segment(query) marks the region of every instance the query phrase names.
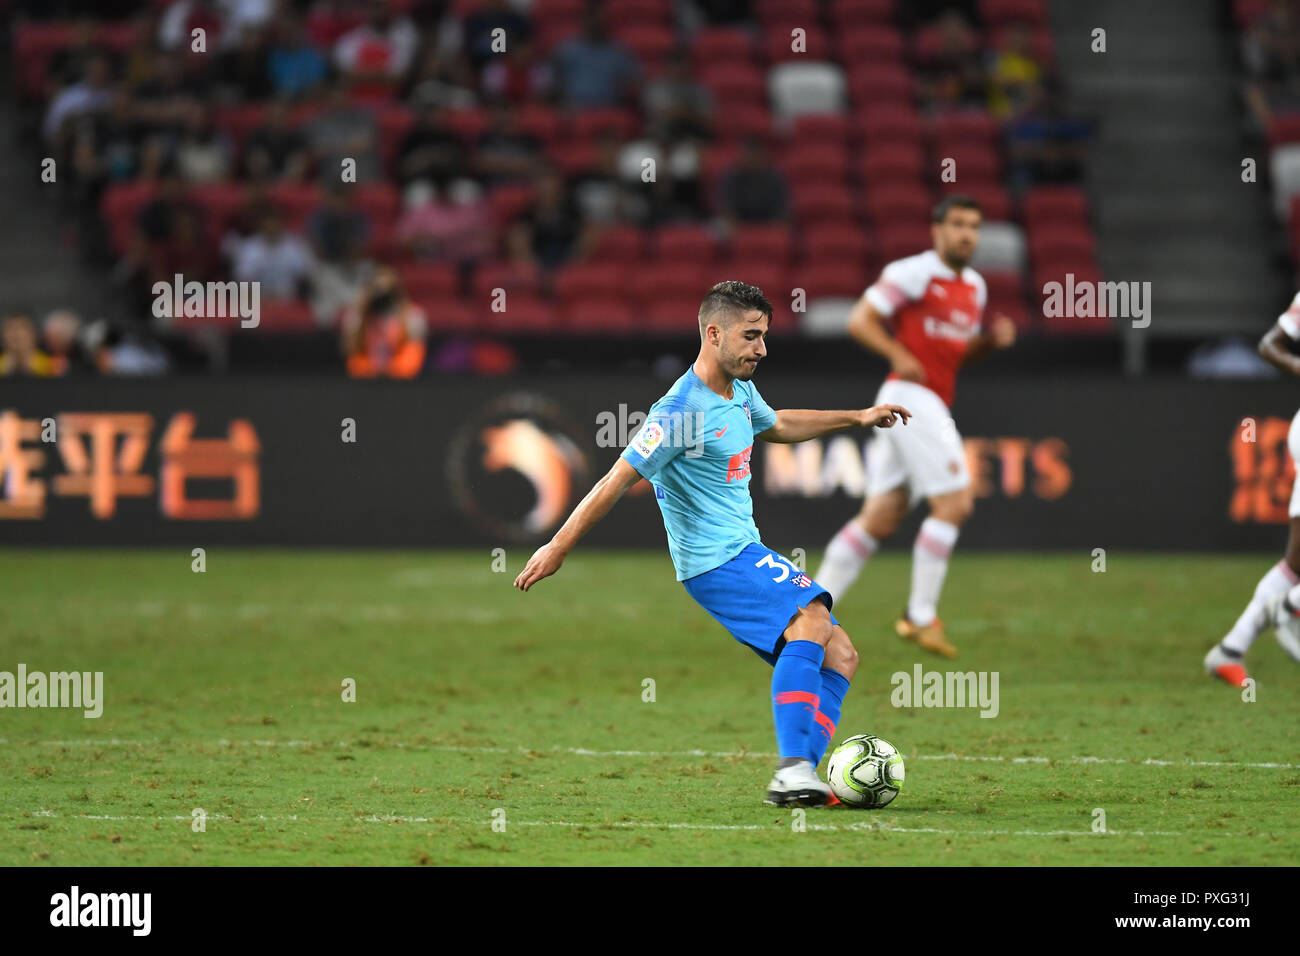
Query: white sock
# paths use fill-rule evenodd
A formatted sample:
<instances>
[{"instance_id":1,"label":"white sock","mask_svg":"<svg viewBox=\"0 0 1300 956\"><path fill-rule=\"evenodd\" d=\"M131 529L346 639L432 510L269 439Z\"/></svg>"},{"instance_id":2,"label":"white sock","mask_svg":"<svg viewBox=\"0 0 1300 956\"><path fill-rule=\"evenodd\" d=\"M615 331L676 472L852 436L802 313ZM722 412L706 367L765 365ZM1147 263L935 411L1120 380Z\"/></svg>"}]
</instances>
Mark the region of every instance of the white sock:
<instances>
[{"instance_id":1,"label":"white sock","mask_svg":"<svg viewBox=\"0 0 1300 956\"><path fill-rule=\"evenodd\" d=\"M840 529L827 546L822 564L814 576L817 583L829 591L834 601L838 601L852 584L867 561L878 548L878 542L854 520L850 520Z\"/></svg>"},{"instance_id":2,"label":"white sock","mask_svg":"<svg viewBox=\"0 0 1300 956\"><path fill-rule=\"evenodd\" d=\"M925 626L933 622L937 614L937 606L947 570L948 561L959 534L959 526L930 516L920 526L913 550L912 588L907 611L908 618L914 625Z\"/></svg>"},{"instance_id":3,"label":"white sock","mask_svg":"<svg viewBox=\"0 0 1300 956\"><path fill-rule=\"evenodd\" d=\"M1300 580L1284 561L1280 561L1261 578L1250 602L1230 631L1221 643L1225 648L1244 655L1267 626L1265 606L1270 597L1295 587Z\"/></svg>"}]
</instances>

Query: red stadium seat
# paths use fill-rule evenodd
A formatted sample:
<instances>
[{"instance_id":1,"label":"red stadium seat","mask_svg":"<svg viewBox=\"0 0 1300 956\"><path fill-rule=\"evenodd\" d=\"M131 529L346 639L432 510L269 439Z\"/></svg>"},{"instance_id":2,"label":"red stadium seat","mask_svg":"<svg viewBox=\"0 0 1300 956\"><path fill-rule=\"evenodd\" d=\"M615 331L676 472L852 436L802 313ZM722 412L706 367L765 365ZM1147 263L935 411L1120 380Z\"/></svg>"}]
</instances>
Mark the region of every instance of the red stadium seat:
<instances>
[{"instance_id":1,"label":"red stadium seat","mask_svg":"<svg viewBox=\"0 0 1300 956\"><path fill-rule=\"evenodd\" d=\"M625 15L621 5L617 19L618 23L613 30L614 37L631 51L649 72L655 72L675 47L677 42L674 32L665 24L656 24L641 22L628 23L624 19Z\"/></svg>"},{"instance_id":2,"label":"red stadium seat","mask_svg":"<svg viewBox=\"0 0 1300 956\"><path fill-rule=\"evenodd\" d=\"M940 23L932 22L918 28L910 38L910 48L913 61L924 66L932 63L943 54L945 40ZM979 54L979 40L977 32L971 42L970 53Z\"/></svg>"},{"instance_id":3,"label":"red stadium seat","mask_svg":"<svg viewBox=\"0 0 1300 956\"><path fill-rule=\"evenodd\" d=\"M481 324L487 331L518 334L550 334L558 327L557 309L550 303L529 292L517 291L507 294L505 309L498 312L482 307L477 308Z\"/></svg>"},{"instance_id":4,"label":"red stadium seat","mask_svg":"<svg viewBox=\"0 0 1300 956\"><path fill-rule=\"evenodd\" d=\"M561 131L561 117L555 109L542 103L531 102L521 106L516 119L516 125L519 132L536 137L545 149L555 142Z\"/></svg>"},{"instance_id":5,"label":"red stadium seat","mask_svg":"<svg viewBox=\"0 0 1300 956\"><path fill-rule=\"evenodd\" d=\"M843 116L818 114L816 115L801 115L795 119L792 134L793 140L808 143L832 143L844 145L850 137L849 121Z\"/></svg>"},{"instance_id":6,"label":"red stadium seat","mask_svg":"<svg viewBox=\"0 0 1300 956\"><path fill-rule=\"evenodd\" d=\"M633 312L622 298L611 298L603 300L584 300L575 302L558 311L560 331L597 335L624 335L632 333L635 329Z\"/></svg>"},{"instance_id":7,"label":"red stadium seat","mask_svg":"<svg viewBox=\"0 0 1300 956\"><path fill-rule=\"evenodd\" d=\"M398 274L411 297L417 299L440 297L454 297L459 293L460 281L458 270L454 266L444 263L410 263L397 266Z\"/></svg>"},{"instance_id":8,"label":"red stadium seat","mask_svg":"<svg viewBox=\"0 0 1300 956\"><path fill-rule=\"evenodd\" d=\"M829 15L831 23L841 32L851 27L874 23L888 25L893 22L897 0L829 0Z\"/></svg>"},{"instance_id":9,"label":"red stadium seat","mask_svg":"<svg viewBox=\"0 0 1300 956\"><path fill-rule=\"evenodd\" d=\"M645 256L645 236L639 228L625 225L614 225L606 227L600 232L591 256L592 260L602 262L639 263Z\"/></svg>"},{"instance_id":10,"label":"red stadium seat","mask_svg":"<svg viewBox=\"0 0 1300 956\"><path fill-rule=\"evenodd\" d=\"M741 28L727 27L704 28L696 34L691 48L696 68L699 69L711 64L726 61L754 62L755 50L753 40L749 32Z\"/></svg>"},{"instance_id":11,"label":"red stadium seat","mask_svg":"<svg viewBox=\"0 0 1300 956\"><path fill-rule=\"evenodd\" d=\"M269 300L261 302L258 329L264 332L297 333L307 333L316 331L318 327L312 309L305 303L294 300Z\"/></svg>"},{"instance_id":12,"label":"red stadium seat","mask_svg":"<svg viewBox=\"0 0 1300 956\"><path fill-rule=\"evenodd\" d=\"M986 112L973 110L961 110L938 115L931 121L931 142L948 144L963 143L971 143L979 145L993 146L997 141L999 134L998 124L991 115Z\"/></svg>"},{"instance_id":13,"label":"red stadium seat","mask_svg":"<svg viewBox=\"0 0 1300 956\"><path fill-rule=\"evenodd\" d=\"M694 262L662 262L650 264L644 268L632 270L628 282L633 301L640 303L651 302L661 297L667 299L693 299L697 309L700 302L710 287L720 280L718 276L721 268L712 263Z\"/></svg>"},{"instance_id":14,"label":"red stadium seat","mask_svg":"<svg viewBox=\"0 0 1300 956\"><path fill-rule=\"evenodd\" d=\"M757 287L762 290L774 307L774 312L789 312L792 298L791 273L783 263L770 261L764 258L753 258L747 259L736 258L719 268L720 275L718 281L731 280L738 280Z\"/></svg>"},{"instance_id":15,"label":"red stadium seat","mask_svg":"<svg viewBox=\"0 0 1300 956\"><path fill-rule=\"evenodd\" d=\"M773 64L795 61L804 62L811 61L822 62L832 60L831 46L825 33L814 25L815 21L805 21L801 23L783 24L766 29L764 36L764 46L768 61ZM799 35L795 30L803 30Z\"/></svg>"},{"instance_id":16,"label":"red stadium seat","mask_svg":"<svg viewBox=\"0 0 1300 956\"><path fill-rule=\"evenodd\" d=\"M693 338L698 336L698 311L704 292L695 297L681 296L670 298L658 298L651 300L649 307L645 310L637 309L635 322L637 331L655 334L676 335Z\"/></svg>"},{"instance_id":17,"label":"red stadium seat","mask_svg":"<svg viewBox=\"0 0 1300 956\"><path fill-rule=\"evenodd\" d=\"M887 144L867 147L863 154L858 168L863 182L872 188L894 181L917 182L921 179L925 165L925 158L920 146L914 143Z\"/></svg>"},{"instance_id":18,"label":"red stadium seat","mask_svg":"<svg viewBox=\"0 0 1300 956\"><path fill-rule=\"evenodd\" d=\"M554 274L553 287L555 294L561 305L566 307L583 300L617 298L622 292L626 281L624 265L616 263L603 262L599 263L574 263L562 267Z\"/></svg>"},{"instance_id":19,"label":"red stadium seat","mask_svg":"<svg viewBox=\"0 0 1300 956\"><path fill-rule=\"evenodd\" d=\"M902 258L920 253L932 247L928 216L923 219L912 219L890 223L881 227L878 236L881 258L886 263Z\"/></svg>"},{"instance_id":20,"label":"red stadium seat","mask_svg":"<svg viewBox=\"0 0 1300 956\"><path fill-rule=\"evenodd\" d=\"M815 23L821 18L816 0L757 0L754 6L759 21L765 25L773 22L800 21L806 23Z\"/></svg>"},{"instance_id":21,"label":"red stadium seat","mask_svg":"<svg viewBox=\"0 0 1300 956\"><path fill-rule=\"evenodd\" d=\"M743 61L726 61L703 66L698 72L697 79L711 91L721 111L724 105L738 104L765 106L767 101L767 85L763 72L754 64Z\"/></svg>"},{"instance_id":22,"label":"red stadium seat","mask_svg":"<svg viewBox=\"0 0 1300 956\"><path fill-rule=\"evenodd\" d=\"M794 207L797 220L802 223L837 221L852 221L854 217L854 207L853 196L845 185L827 183L796 184L794 191Z\"/></svg>"},{"instance_id":23,"label":"red stadium seat","mask_svg":"<svg viewBox=\"0 0 1300 956\"><path fill-rule=\"evenodd\" d=\"M445 122L448 129L467 143L471 145L475 144L488 128L488 121L486 116L482 111L473 109L448 110L445 115Z\"/></svg>"},{"instance_id":24,"label":"red stadium seat","mask_svg":"<svg viewBox=\"0 0 1300 956\"><path fill-rule=\"evenodd\" d=\"M922 140L922 123L916 110L909 104L894 102L871 105L854 114L854 132L858 140L868 146L903 144L920 144Z\"/></svg>"},{"instance_id":25,"label":"red stadium seat","mask_svg":"<svg viewBox=\"0 0 1300 956\"><path fill-rule=\"evenodd\" d=\"M1233 0L1233 11L1238 27L1243 30L1249 28L1259 19L1268 13L1272 0Z\"/></svg>"},{"instance_id":26,"label":"red stadium seat","mask_svg":"<svg viewBox=\"0 0 1300 956\"><path fill-rule=\"evenodd\" d=\"M567 135L579 140L591 140L602 134L611 133L623 140L629 138L640 128L635 115L628 111L614 108L599 108L580 111L569 115Z\"/></svg>"},{"instance_id":27,"label":"red stadium seat","mask_svg":"<svg viewBox=\"0 0 1300 956\"><path fill-rule=\"evenodd\" d=\"M662 261L701 263L713 262L716 254L716 243L713 235L706 227L691 225L666 225L654 231L651 235L651 245L655 256Z\"/></svg>"},{"instance_id":28,"label":"red stadium seat","mask_svg":"<svg viewBox=\"0 0 1300 956\"><path fill-rule=\"evenodd\" d=\"M768 142L774 137L774 132L771 114L765 105L750 106L738 104L730 104L727 109L719 111L715 118L715 124L719 137L725 141L736 141L755 135Z\"/></svg>"},{"instance_id":29,"label":"red stadium seat","mask_svg":"<svg viewBox=\"0 0 1300 956\"><path fill-rule=\"evenodd\" d=\"M771 262L782 264L787 262L792 258L793 244L790 229L787 225L749 225L739 226L731 238L730 247L732 257L739 261L764 259Z\"/></svg>"},{"instance_id":30,"label":"red stadium seat","mask_svg":"<svg viewBox=\"0 0 1300 956\"><path fill-rule=\"evenodd\" d=\"M512 222L530 207L536 195L535 187L525 184L511 184L496 187L488 193L488 201L492 211L494 220L499 227L504 226Z\"/></svg>"},{"instance_id":31,"label":"red stadium seat","mask_svg":"<svg viewBox=\"0 0 1300 956\"><path fill-rule=\"evenodd\" d=\"M505 262L491 262L479 265L475 271L471 285L472 293L471 297L476 303L491 302L499 288L507 293L507 300L511 292L522 292L528 294L536 294L539 288L540 276L536 269L523 263Z\"/></svg>"},{"instance_id":32,"label":"red stadium seat","mask_svg":"<svg viewBox=\"0 0 1300 956\"><path fill-rule=\"evenodd\" d=\"M269 191L272 200L283 212L287 223L296 229L300 229L311 213L320 203L321 193L314 184L282 182L272 185Z\"/></svg>"},{"instance_id":33,"label":"red stadium seat","mask_svg":"<svg viewBox=\"0 0 1300 956\"><path fill-rule=\"evenodd\" d=\"M385 169L391 170L395 169L397 154L402 141L416 123L413 111L399 104L389 104L377 112L377 120L379 131L379 149L381 160Z\"/></svg>"},{"instance_id":34,"label":"red stadium seat","mask_svg":"<svg viewBox=\"0 0 1300 956\"><path fill-rule=\"evenodd\" d=\"M973 141L955 141L934 144L932 155L932 168L939 173L950 167L948 160L952 160L951 169L958 185L967 182L986 182L992 180L1000 181L1002 177L1001 157L995 149L985 144Z\"/></svg>"},{"instance_id":35,"label":"red stadium seat","mask_svg":"<svg viewBox=\"0 0 1300 956\"><path fill-rule=\"evenodd\" d=\"M807 181L841 183L845 180L847 172L847 153L841 144L796 137L794 145L786 151L778 163L792 183Z\"/></svg>"},{"instance_id":36,"label":"red stadium seat","mask_svg":"<svg viewBox=\"0 0 1300 956\"><path fill-rule=\"evenodd\" d=\"M986 313L991 312L993 303L1004 303L1008 301L1015 301L1024 302L1024 278L1020 273L1001 271L980 271L985 280L988 291L989 309Z\"/></svg>"},{"instance_id":37,"label":"red stadium seat","mask_svg":"<svg viewBox=\"0 0 1300 956\"><path fill-rule=\"evenodd\" d=\"M806 268L829 262L847 263L861 269L866 267L871 256L871 246L867 231L858 226L840 223L827 223L807 226L803 231L802 247L808 264Z\"/></svg>"},{"instance_id":38,"label":"red stadium seat","mask_svg":"<svg viewBox=\"0 0 1300 956\"><path fill-rule=\"evenodd\" d=\"M1089 263L1095 262L1096 242L1090 230L1066 224L1050 225L1046 224L1029 232L1028 247L1031 260L1035 263L1083 261Z\"/></svg>"},{"instance_id":39,"label":"red stadium seat","mask_svg":"<svg viewBox=\"0 0 1300 956\"><path fill-rule=\"evenodd\" d=\"M1088 219L1088 201L1083 192L1075 186L1039 186L1027 190L1021 202L1026 226L1032 231L1046 223L1074 222L1087 224Z\"/></svg>"},{"instance_id":40,"label":"red stadium seat","mask_svg":"<svg viewBox=\"0 0 1300 956\"><path fill-rule=\"evenodd\" d=\"M1268 125L1267 134L1270 148L1291 143L1300 142L1300 114L1280 114L1272 117Z\"/></svg>"},{"instance_id":41,"label":"red stadium seat","mask_svg":"<svg viewBox=\"0 0 1300 956\"><path fill-rule=\"evenodd\" d=\"M1036 26L1047 27L1047 12L1045 0L980 0L980 14L985 24L992 26L1000 26L1017 22L1024 22Z\"/></svg>"},{"instance_id":42,"label":"red stadium seat","mask_svg":"<svg viewBox=\"0 0 1300 956\"><path fill-rule=\"evenodd\" d=\"M874 226L879 229L892 224L914 222L929 223L933 202L930 190L919 184L909 184L897 183L884 189L873 189L867 193L865 205Z\"/></svg>"},{"instance_id":43,"label":"red stadium seat","mask_svg":"<svg viewBox=\"0 0 1300 956\"><path fill-rule=\"evenodd\" d=\"M1014 218L1011 198L1001 181L990 180L975 182L967 182L959 175L957 184L941 184L941 196L955 193L968 195L980 205L984 221L1009 221Z\"/></svg>"},{"instance_id":44,"label":"red stadium seat","mask_svg":"<svg viewBox=\"0 0 1300 956\"><path fill-rule=\"evenodd\" d=\"M909 105L914 97L914 83L912 74L900 65L887 63L883 64L869 64L849 71L848 76L848 88L851 101L859 108L878 103L900 102Z\"/></svg>"},{"instance_id":45,"label":"red stadium seat","mask_svg":"<svg viewBox=\"0 0 1300 956\"><path fill-rule=\"evenodd\" d=\"M983 322L983 330L988 330L996 317L1005 316L1010 319L1016 327L1019 335L1037 330L1037 316L1031 313L1023 298L1014 298L995 301L991 299L985 310Z\"/></svg>"},{"instance_id":46,"label":"red stadium seat","mask_svg":"<svg viewBox=\"0 0 1300 956\"><path fill-rule=\"evenodd\" d=\"M567 177L571 178L597 167L600 159L599 152L594 142L569 139L562 137L551 145L547 153L549 159Z\"/></svg>"},{"instance_id":47,"label":"red stadium seat","mask_svg":"<svg viewBox=\"0 0 1300 956\"><path fill-rule=\"evenodd\" d=\"M1054 59L1054 43L1051 32L1044 26L1033 31L1030 38L1030 52L1034 59L1045 67L1050 65ZM1006 49L1008 27L999 27L992 32L992 45L994 49L1000 51Z\"/></svg>"},{"instance_id":48,"label":"red stadium seat","mask_svg":"<svg viewBox=\"0 0 1300 956\"><path fill-rule=\"evenodd\" d=\"M463 334L481 331L483 327L480 314L464 302L452 297L433 295L425 297L412 295L412 299L422 308L425 314L429 333L434 335L443 334Z\"/></svg>"},{"instance_id":49,"label":"red stadium seat","mask_svg":"<svg viewBox=\"0 0 1300 956\"><path fill-rule=\"evenodd\" d=\"M795 285L806 290L808 302L819 298L859 298L875 278L874 274L864 272L862 268L845 260L822 263L812 263L798 270Z\"/></svg>"},{"instance_id":50,"label":"red stadium seat","mask_svg":"<svg viewBox=\"0 0 1300 956\"><path fill-rule=\"evenodd\" d=\"M904 60L904 43L901 35L893 26L854 22L841 25L841 30L835 35L839 61L851 68L856 64L882 64L887 63L902 64Z\"/></svg>"}]
</instances>

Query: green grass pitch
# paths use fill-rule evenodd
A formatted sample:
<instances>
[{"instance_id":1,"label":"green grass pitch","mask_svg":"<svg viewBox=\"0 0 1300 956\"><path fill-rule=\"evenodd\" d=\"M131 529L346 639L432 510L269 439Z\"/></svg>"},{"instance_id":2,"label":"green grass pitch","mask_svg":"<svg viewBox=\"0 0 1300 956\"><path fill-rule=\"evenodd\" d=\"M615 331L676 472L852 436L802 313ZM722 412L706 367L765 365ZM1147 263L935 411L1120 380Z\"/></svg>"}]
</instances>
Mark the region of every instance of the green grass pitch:
<instances>
[{"instance_id":1,"label":"green grass pitch","mask_svg":"<svg viewBox=\"0 0 1300 956\"><path fill-rule=\"evenodd\" d=\"M0 865L837 864L1277 865L1300 862L1295 802L1300 793L1300 669L1265 635L1247 660L1258 683L1255 702L1203 675L1200 657L1233 621L1274 556L1108 555L1106 573L1092 573L1092 555L956 555L941 610L962 656L952 663L924 655L892 635L892 618L906 595L910 558L901 550L879 556L836 611L862 655L836 738L877 732L905 753L907 785L892 806L882 810L808 809L801 832L794 813L761 804L774 761L767 666L732 640L676 583L666 553L580 551L527 595L510 586L532 549L511 549L506 573L493 573L490 553L207 551L205 573L192 573L189 548L161 551L0 551L4 594L0 669L104 671L104 714L96 721L71 710L0 709ZM998 671L1001 712L990 720L973 709L895 709L889 677L920 662L929 670ZM356 702L343 701L344 679L355 680ZM1094 832L1095 809L1104 810L1106 833ZM202 833L192 827L196 808L207 816Z\"/></svg>"}]
</instances>

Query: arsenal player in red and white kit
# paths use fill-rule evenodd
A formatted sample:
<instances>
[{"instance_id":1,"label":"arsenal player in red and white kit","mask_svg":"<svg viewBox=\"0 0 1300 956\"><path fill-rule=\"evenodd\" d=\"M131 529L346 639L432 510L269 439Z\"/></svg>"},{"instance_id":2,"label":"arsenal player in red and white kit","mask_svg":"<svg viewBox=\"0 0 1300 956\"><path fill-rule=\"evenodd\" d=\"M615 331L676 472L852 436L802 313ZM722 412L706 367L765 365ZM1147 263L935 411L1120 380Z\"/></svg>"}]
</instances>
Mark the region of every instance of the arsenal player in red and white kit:
<instances>
[{"instance_id":1,"label":"arsenal player in red and white kit","mask_svg":"<svg viewBox=\"0 0 1300 956\"><path fill-rule=\"evenodd\" d=\"M981 214L978 204L967 196L949 195L936 206L932 218L933 250L891 262L853 308L848 331L860 344L890 361L891 370L874 403L897 403L914 413L908 429L893 429L875 438L867 454L867 496L861 510L831 539L816 578L839 601L881 543L894 533L911 508L924 497L931 512L922 524L914 544L911 594L895 630L930 652L954 658L957 650L946 638L937 608L950 557L961 527L973 511L973 493L962 441L950 412L958 369L968 361L1015 343L1015 325L999 315L986 335L980 324L987 297L984 279L968 265L978 244ZM892 320L892 337L885 327Z\"/></svg>"}]
</instances>

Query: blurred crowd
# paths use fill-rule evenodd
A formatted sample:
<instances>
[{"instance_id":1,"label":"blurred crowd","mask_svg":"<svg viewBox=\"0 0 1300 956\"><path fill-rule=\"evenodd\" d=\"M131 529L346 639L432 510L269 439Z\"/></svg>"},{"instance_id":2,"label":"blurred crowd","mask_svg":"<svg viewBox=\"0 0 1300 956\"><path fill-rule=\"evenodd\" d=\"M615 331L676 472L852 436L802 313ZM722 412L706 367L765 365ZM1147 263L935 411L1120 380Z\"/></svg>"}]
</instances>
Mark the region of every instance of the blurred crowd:
<instances>
[{"instance_id":1,"label":"blurred crowd","mask_svg":"<svg viewBox=\"0 0 1300 956\"><path fill-rule=\"evenodd\" d=\"M92 20L79 21L72 43L51 61L55 87L39 123L47 152L58 159L64 212L82 247L107 266L140 315L149 316L150 288L178 273L197 281L232 279L261 282L263 300L308 303L320 328L337 330L349 372L358 375L409 375L420 371L408 342L423 342L425 325L395 271L380 269L381 261L446 262L469 274L482 263L506 264L546 275L590 255L609 226L708 222L721 236L743 224L787 222L791 214L790 182L761 137L745 137L737 159L710 184L702 176L702 153L717 136L717 105L683 45L650 69L610 33L617 4L589 3L578 30L542 53L527 5L491 0L472 5L374 0L178 0L131 10L132 40L124 51L108 51L95 44ZM916 72L918 105L923 113L976 108L992 112L1005 130L1010 185L1071 182L1080 178L1086 126L1064 114L1049 66L1036 54L1029 29L1010 29L998 50L982 43L975 3L917 1L898 4L900 20L934 28L942 41ZM144 373L167 367L130 351L148 340L144 327L110 328L91 350L67 345L67 314L55 313L37 331L26 315L6 319L4 374L58 374L78 366L103 369L104 348L122 350L121 367ZM597 137L595 159L580 169L564 169L549 158L542 139L520 120L535 103L569 111L622 108L639 119L632 130L603 129ZM124 250L115 249L99 208L106 187L140 180L157 184L151 199L136 212ZM392 234L376 236L373 222L338 175L343 160L354 160L357 183L389 182L400 189L401 205ZM749 0L685 0L674 7L680 37L704 26L749 23L755 13ZM205 208L190 196L198 185L238 182L245 195L213 243ZM283 183L320 183L320 203L297 223L270 196ZM375 106L401 102L417 113L415 122L386 157ZM259 122L238 141L216 119L224 108L267 103ZM31 15L105 15L124 4L17 3ZM470 139L448 125L449 113L472 108L486 113L486 125ZM528 199L504 219L489 198L511 184L529 186ZM647 157L668 173L647 184L642 175ZM506 53L493 52L500 29L511 39ZM198 30L205 36L205 52L191 49Z\"/></svg>"}]
</instances>

